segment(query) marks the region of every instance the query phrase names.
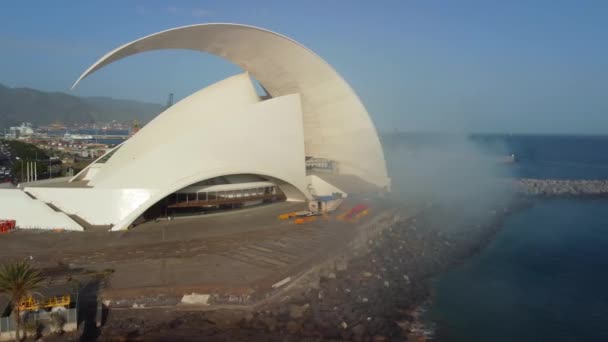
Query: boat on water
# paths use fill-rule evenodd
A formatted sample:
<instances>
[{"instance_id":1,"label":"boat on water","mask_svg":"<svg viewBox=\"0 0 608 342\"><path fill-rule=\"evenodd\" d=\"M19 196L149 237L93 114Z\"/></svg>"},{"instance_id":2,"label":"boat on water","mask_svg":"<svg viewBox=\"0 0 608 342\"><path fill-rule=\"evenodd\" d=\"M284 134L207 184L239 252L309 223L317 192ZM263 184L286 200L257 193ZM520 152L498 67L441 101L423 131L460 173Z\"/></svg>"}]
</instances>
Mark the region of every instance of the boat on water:
<instances>
[{"instance_id":1,"label":"boat on water","mask_svg":"<svg viewBox=\"0 0 608 342\"><path fill-rule=\"evenodd\" d=\"M515 154L509 154L511 155L501 157L499 160L500 163L507 164L515 163L517 161L516 156Z\"/></svg>"}]
</instances>

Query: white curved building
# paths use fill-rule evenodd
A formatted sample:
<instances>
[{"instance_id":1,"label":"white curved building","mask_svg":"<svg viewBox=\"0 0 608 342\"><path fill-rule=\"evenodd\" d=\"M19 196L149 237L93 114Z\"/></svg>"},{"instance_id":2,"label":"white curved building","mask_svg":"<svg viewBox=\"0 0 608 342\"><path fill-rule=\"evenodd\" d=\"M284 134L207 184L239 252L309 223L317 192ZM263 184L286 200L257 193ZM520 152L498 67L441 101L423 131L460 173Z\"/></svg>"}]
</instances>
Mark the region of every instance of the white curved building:
<instances>
[{"instance_id":1,"label":"white curved building","mask_svg":"<svg viewBox=\"0 0 608 342\"><path fill-rule=\"evenodd\" d=\"M115 61L142 52L161 49L187 49L210 53L239 65L246 72L231 77L198 91L180 101L160 114L131 138L85 169L64 186L27 186L26 191L68 214L75 215L93 225L111 225L113 230L127 229L138 217L160 203L168 204L171 198L179 200L182 193L188 203L199 203L205 199L227 204L233 196L245 196L244 200L258 198L281 198L304 201L320 195L351 191L338 184L345 179L387 190L390 186L381 145L373 124L365 108L353 90L332 67L313 52L285 36L255 27L232 24L203 24L177 28L157 33L126 44L104 56L83 73L74 86L86 77ZM258 96L251 75L259 82L269 96Z\"/></svg>"}]
</instances>

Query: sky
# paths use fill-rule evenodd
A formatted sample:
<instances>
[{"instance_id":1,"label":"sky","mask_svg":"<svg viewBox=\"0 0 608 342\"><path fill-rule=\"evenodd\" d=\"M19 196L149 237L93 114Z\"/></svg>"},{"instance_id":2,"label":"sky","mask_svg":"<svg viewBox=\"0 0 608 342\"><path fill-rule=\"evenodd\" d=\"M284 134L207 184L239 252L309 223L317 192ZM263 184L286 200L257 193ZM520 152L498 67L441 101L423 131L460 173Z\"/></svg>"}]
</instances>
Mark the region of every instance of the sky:
<instances>
[{"instance_id":1,"label":"sky","mask_svg":"<svg viewBox=\"0 0 608 342\"><path fill-rule=\"evenodd\" d=\"M66 92L81 96L107 96L165 104L169 92L178 100L203 87L240 72L238 67L217 57L190 51L168 51L150 52L130 57L108 66L82 82L72 91L70 87L80 74L104 54L125 43L162 30L195 23L228 22L259 26L293 38L323 57L350 83L366 106L379 131L453 131L460 132L608 134L608 1L466 1L354 1L338 0L316 1L111 1L36 1L4 1L0 5L0 83L9 86Z\"/></svg>"}]
</instances>

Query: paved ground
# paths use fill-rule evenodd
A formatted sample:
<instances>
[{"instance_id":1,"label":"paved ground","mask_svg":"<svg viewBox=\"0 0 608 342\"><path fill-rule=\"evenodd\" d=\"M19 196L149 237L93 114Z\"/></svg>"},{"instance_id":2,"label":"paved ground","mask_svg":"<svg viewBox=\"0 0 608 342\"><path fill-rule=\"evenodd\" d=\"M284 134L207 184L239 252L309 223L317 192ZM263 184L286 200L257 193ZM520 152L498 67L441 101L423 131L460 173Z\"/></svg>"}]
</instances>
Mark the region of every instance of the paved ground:
<instances>
[{"instance_id":1,"label":"paved ground","mask_svg":"<svg viewBox=\"0 0 608 342\"><path fill-rule=\"evenodd\" d=\"M95 230L83 232L18 231L0 236L0 261L30 257L41 267L52 267L61 264L98 270L114 269L106 295L116 297L156 293L160 290L176 294L191 291L213 293L228 289L230 293L246 292L261 288L268 288L278 281L308 269L334 252L343 248L358 234L357 224L340 222L332 217L303 225L296 225L291 221L279 221L278 214L305 209L303 203L285 203L228 213L147 223L125 232L108 232L104 230ZM361 224L373 219L376 214L383 212L381 208L372 206L371 214L362 219ZM350 202L340 208L344 210L360 202Z\"/></svg>"}]
</instances>

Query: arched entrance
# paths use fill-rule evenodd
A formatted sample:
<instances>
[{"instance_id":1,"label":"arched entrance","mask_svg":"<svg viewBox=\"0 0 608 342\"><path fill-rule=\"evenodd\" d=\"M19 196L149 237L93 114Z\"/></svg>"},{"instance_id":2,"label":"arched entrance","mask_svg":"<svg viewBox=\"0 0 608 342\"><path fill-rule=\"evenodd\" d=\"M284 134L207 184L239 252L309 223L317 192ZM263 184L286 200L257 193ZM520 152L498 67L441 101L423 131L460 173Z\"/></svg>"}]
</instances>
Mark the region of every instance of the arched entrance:
<instances>
[{"instance_id":1,"label":"arched entrance","mask_svg":"<svg viewBox=\"0 0 608 342\"><path fill-rule=\"evenodd\" d=\"M216 177L195 183L182 188L166 196L157 202L144 212L137 222L142 222L162 218L171 218L179 216L203 215L285 201L288 197L284 191L290 192L290 185L273 178L251 174L235 174Z\"/></svg>"}]
</instances>

